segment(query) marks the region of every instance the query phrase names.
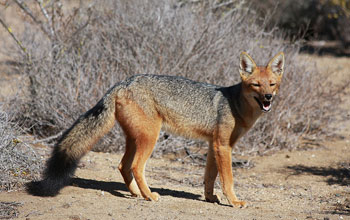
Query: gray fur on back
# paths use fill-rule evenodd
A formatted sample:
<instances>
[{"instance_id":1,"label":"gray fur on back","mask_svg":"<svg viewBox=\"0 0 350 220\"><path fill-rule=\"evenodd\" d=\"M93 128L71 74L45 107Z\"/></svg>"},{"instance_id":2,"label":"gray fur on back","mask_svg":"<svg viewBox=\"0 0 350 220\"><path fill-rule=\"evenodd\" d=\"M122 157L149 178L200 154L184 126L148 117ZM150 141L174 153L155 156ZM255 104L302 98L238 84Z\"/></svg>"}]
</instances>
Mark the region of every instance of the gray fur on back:
<instances>
[{"instance_id":1,"label":"gray fur on back","mask_svg":"<svg viewBox=\"0 0 350 220\"><path fill-rule=\"evenodd\" d=\"M157 114L162 116L163 120L163 128L172 131L172 133L177 133L175 125L192 129L203 128L203 133L212 132L217 123L219 111L229 106L228 100L224 96L223 91L229 90L230 87L224 87L193 81L182 77L161 75L135 75L116 85L116 90L125 92L127 91L131 99L139 105L146 114L150 115ZM180 134L186 136L186 134Z\"/></svg>"}]
</instances>

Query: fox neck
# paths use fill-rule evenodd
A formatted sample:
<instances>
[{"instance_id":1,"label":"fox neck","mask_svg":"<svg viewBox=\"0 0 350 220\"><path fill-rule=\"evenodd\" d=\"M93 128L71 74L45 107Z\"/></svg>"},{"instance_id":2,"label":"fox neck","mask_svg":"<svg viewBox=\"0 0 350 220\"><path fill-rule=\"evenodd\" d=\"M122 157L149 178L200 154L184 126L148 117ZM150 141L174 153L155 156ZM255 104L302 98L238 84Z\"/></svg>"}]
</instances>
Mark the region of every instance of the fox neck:
<instances>
[{"instance_id":1,"label":"fox neck","mask_svg":"<svg viewBox=\"0 0 350 220\"><path fill-rule=\"evenodd\" d=\"M244 86L240 82L240 88L238 97L236 100L238 108L237 107L237 112L240 116L244 122L247 127L249 127L253 126L257 119L262 115L262 111L258 105L256 105L255 100L252 100L245 96L244 90Z\"/></svg>"}]
</instances>

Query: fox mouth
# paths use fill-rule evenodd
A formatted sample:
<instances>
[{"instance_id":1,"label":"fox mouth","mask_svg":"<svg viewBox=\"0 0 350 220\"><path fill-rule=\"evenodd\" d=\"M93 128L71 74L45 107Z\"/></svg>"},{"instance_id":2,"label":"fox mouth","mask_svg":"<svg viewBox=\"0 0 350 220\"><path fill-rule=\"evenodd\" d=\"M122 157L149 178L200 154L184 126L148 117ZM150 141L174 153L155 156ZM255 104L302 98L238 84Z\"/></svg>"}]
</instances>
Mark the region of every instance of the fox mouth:
<instances>
[{"instance_id":1,"label":"fox mouth","mask_svg":"<svg viewBox=\"0 0 350 220\"><path fill-rule=\"evenodd\" d=\"M256 97L254 97L260 107L263 112L269 112L271 110L272 102L270 101L261 101Z\"/></svg>"}]
</instances>

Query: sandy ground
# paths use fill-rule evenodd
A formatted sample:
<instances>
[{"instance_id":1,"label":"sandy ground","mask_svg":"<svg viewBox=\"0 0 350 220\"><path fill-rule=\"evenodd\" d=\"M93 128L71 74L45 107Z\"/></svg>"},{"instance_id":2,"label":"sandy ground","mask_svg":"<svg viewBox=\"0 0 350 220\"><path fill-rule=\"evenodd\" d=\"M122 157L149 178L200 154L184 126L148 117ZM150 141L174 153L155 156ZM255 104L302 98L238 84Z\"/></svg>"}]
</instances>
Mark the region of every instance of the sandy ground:
<instances>
[{"instance_id":1,"label":"sandy ground","mask_svg":"<svg viewBox=\"0 0 350 220\"><path fill-rule=\"evenodd\" d=\"M23 191L9 192L0 193L0 202L18 202L17 211L19 215L18 219L114 219L325 219L350 219L350 131L350 125L348 120L333 126L341 127L340 133L344 138L331 139L322 143L320 147L311 147L307 150L288 152L280 152L273 155L253 158L254 167L248 169L238 168L234 169L235 183L235 189L239 198L248 202L248 207L244 209L230 207L223 195L218 181L216 185L216 192L223 198L221 204L214 204L205 202L203 194L203 181L204 167L196 165L184 164L168 158L156 159L151 157L146 168L146 176L151 189L162 196L159 202L149 202L139 198L133 198L127 191L117 167L122 155L90 152L82 161L71 186L64 188L58 196L51 198L43 198L30 195ZM313 59L324 74L331 74L330 79L340 80L350 77L350 58L342 58L307 56L303 55L302 59ZM341 105L346 109L350 104L350 97L343 96Z\"/></svg>"},{"instance_id":2,"label":"sandy ground","mask_svg":"<svg viewBox=\"0 0 350 220\"><path fill-rule=\"evenodd\" d=\"M17 192L1 193L1 201L22 203L19 207L19 219L328 219L350 219L349 160L348 150L350 146L349 141L339 141L335 143L327 143L325 148L316 150L289 152L283 152L270 156L254 159L255 167L251 169L235 169L234 173L236 178L236 191L240 198L248 201L249 205L246 209L239 209L227 206L227 202L223 198L222 205L204 202L202 182L204 167L185 165L165 159L150 159L146 170L148 181L154 191L158 192L162 196L160 202L148 202L140 198L134 198L130 197L116 168L122 155L99 153L90 153L84 158L71 186L65 187L58 196L53 198L46 198L34 197L21 191ZM216 190L222 197L221 190L218 186Z\"/></svg>"}]
</instances>

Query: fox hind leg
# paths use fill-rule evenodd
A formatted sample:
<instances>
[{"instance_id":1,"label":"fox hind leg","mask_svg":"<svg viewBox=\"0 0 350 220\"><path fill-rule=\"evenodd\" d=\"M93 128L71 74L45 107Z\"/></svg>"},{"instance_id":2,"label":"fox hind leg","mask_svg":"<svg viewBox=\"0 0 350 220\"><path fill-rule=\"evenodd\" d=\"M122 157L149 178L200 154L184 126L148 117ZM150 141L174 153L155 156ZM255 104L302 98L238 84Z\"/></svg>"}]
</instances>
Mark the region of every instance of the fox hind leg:
<instances>
[{"instance_id":1,"label":"fox hind leg","mask_svg":"<svg viewBox=\"0 0 350 220\"><path fill-rule=\"evenodd\" d=\"M136 145L134 141L130 138L126 137L126 147L124 155L118 167L123 177L125 183L131 194L136 197L137 196L141 195L140 191L137 185L133 176L131 168L133 160L135 155L136 149Z\"/></svg>"},{"instance_id":2,"label":"fox hind leg","mask_svg":"<svg viewBox=\"0 0 350 220\"><path fill-rule=\"evenodd\" d=\"M132 164L132 170L137 184L140 190L143 197L147 200L149 200L158 201L159 197L159 194L151 191L148 186L144 175L145 167L146 163L152 152L158 137L160 126L159 127L159 131L158 129L151 132L143 133L145 134L140 135L136 141L136 151L133 163Z\"/></svg>"},{"instance_id":3,"label":"fox hind leg","mask_svg":"<svg viewBox=\"0 0 350 220\"><path fill-rule=\"evenodd\" d=\"M126 151L119 167L126 184L133 195L137 195L139 191L146 200L152 200L157 201L159 197L158 193L152 193L147 184L144 173L146 163L152 152L156 143L162 124L162 120L158 115L154 115L153 117L146 115L140 107L136 103L131 100L123 100L119 99L117 106L116 117L124 132L127 139Z\"/></svg>"}]
</instances>

